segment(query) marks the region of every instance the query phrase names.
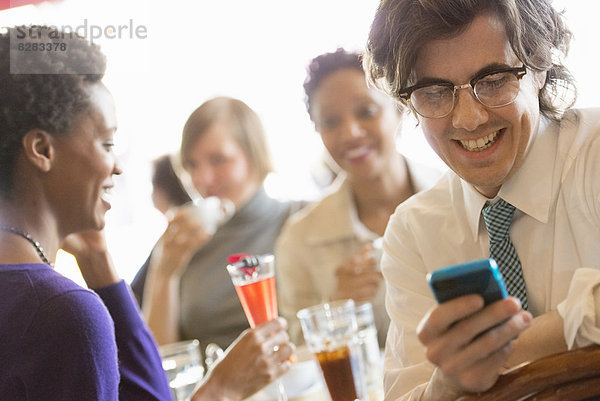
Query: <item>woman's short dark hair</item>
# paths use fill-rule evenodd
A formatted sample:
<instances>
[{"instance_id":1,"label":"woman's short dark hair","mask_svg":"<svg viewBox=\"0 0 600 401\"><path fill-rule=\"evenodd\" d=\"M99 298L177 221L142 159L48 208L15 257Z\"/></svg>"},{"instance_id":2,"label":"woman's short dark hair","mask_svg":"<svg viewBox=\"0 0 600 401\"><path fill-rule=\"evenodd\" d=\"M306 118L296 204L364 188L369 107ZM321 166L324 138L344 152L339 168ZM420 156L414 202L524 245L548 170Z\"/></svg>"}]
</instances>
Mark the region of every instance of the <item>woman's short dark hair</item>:
<instances>
[{"instance_id":1,"label":"woman's short dark hair","mask_svg":"<svg viewBox=\"0 0 600 401\"><path fill-rule=\"evenodd\" d=\"M364 60L365 68L370 81L398 99L399 91L415 82L414 67L419 50L431 40L451 37L458 34L470 24L475 17L485 12L494 13L504 22L509 41L515 54L529 68L539 71L548 71L544 87L540 90L539 101L541 113L551 119L558 119L563 111L573 105L577 93L572 76L560 60L567 55L572 34L564 23L563 16L552 7L551 0L382 0L376 12L369 36Z\"/></svg>"},{"instance_id":2,"label":"woman's short dark hair","mask_svg":"<svg viewBox=\"0 0 600 401\"><path fill-rule=\"evenodd\" d=\"M68 47L63 51L60 46L61 39L65 34L53 27L35 26L20 26L0 31L0 196L9 196L12 186L14 164L21 151L21 141L25 134L32 129L41 129L55 135L67 133L71 128L77 116L89 106L88 86L100 82L105 72L106 60L99 47L72 33L68 33ZM17 34L30 32L43 32L46 36L57 38L54 42L60 44L55 51L37 51L34 57L22 57L25 46L40 45L39 35ZM83 74L79 71L89 71L94 72ZM36 73L18 73L23 71Z\"/></svg>"},{"instance_id":3,"label":"woman's short dark hair","mask_svg":"<svg viewBox=\"0 0 600 401\"><path fill-rule=\"evenodd\" d=\"M336 71L343 69L354 69L364 74L362 65L361 54L356 52L349 52L342 48L338 48L335 52L325 53L313 58L307 66L307 75L303 85L305 93L305 103L309 114L312 119L312 113L311 104L314 94L321 84L323 80Z\"/></svg>"}]
</instances>

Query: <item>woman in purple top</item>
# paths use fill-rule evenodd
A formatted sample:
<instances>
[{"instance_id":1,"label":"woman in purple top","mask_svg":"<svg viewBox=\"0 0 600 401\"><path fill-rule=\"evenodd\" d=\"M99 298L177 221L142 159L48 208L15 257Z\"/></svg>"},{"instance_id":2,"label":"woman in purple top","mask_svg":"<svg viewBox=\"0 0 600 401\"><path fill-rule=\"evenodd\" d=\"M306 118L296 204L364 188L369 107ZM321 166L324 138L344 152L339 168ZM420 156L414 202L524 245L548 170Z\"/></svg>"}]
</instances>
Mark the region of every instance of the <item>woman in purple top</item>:
<instances>
[{"instance_id":1,"label":"woman in purple top","mask_svg":"<svg viewBox=\"0 0 600 401\"><path fill-rule=\"evenodd\" d=\"M80 38L45 26L11 28L0 36L0 400L63 400L171 400L171 395L153 337L141 318L129 288L116 274L101 231L105 223L105 213L111 207L109 194L113 186L113 177L122 173L113 151L113 136L117 128L112 97L101 81L105 68L105 58L97 47ZM285 361L292 352L283 322L274 321L243 334L221 363L217 365L194 396L194 400L241 400L290 368ZM82 288L53 270L52 261L61 247L75 255L89 290Z\"/></svg>"}]
</instances>

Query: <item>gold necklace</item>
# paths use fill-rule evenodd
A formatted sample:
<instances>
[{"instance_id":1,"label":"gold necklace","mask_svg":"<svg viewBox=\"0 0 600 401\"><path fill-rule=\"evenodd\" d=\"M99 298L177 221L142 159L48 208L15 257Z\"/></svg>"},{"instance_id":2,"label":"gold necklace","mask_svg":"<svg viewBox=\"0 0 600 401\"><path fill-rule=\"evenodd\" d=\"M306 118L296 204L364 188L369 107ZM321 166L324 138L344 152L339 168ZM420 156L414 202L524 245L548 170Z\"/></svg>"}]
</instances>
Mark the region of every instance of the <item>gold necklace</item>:
<instances>
[{"instance_id":1,"label":"gold necklace","mask_svg":"<svg viewBox=\"0 0 600 401\"><path fill-rule=\"evenodd\" d=\"M15 227L7 226L0 225L0 230L8 232L15 234L24 238L34 246L36 250L42 261L52 267L55 267L49 260L46 256L43 248L40 243L32 238L30 234L19 230Z\"/></svg>"}]
</instances>

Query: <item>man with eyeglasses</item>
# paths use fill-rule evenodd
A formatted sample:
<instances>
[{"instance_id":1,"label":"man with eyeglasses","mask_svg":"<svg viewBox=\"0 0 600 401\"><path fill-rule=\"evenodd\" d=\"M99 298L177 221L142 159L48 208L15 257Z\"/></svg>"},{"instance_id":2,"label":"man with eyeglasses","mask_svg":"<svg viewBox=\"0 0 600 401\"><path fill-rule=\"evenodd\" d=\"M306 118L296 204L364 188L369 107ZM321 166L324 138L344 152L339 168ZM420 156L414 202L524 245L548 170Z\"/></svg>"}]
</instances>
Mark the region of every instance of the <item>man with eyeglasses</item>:
<instances>
[{"instance_id":1,"label":"man with eyeglasses","mask_svg":"<svg viewBox=\"0 0 600 401\"><path fill-rule=\"evenodd\" d=\"M571 34L549 0L382 0L371 28L365 61L372 82L411 108L430 146L452 170L434 187L404 202L390 219L384 239L383 273L387 283L387 308L392 321L387 339L385 376L386 400L454 400L461 394L489 390L503 370L552 353L600 342L600 159L600 109L571 110L575 95L573 80L559 60L567 53ZM484 307L481 296L468 295L437 305L426 282L426 274L440 268L491 256L497 260L511 296Z\"/></svg>"}]
</instances>

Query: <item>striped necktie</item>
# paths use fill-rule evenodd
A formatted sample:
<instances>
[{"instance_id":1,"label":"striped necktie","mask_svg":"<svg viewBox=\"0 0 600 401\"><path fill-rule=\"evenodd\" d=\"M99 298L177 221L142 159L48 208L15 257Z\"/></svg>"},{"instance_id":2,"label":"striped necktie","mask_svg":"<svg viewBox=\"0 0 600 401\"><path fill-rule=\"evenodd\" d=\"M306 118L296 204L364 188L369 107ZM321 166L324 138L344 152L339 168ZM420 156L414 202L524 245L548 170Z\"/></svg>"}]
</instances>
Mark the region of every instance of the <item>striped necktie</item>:
<instances>
[{"instance_id":1,"label":"striped necktie","mask_svg":"<svg viewBox=\"0 0 600 401\"><path fill-rule=\"evenodd\" d=\"M507 290L510 295L520 298L523 310L528 310L527 293L521 265L517 252L509 236L509 229L515 209L515 207L502 199L495 203L484 207L482 212L489 236L490 242L490 257L496 260L507 286Z\"/></svg>"}]
</instances>

